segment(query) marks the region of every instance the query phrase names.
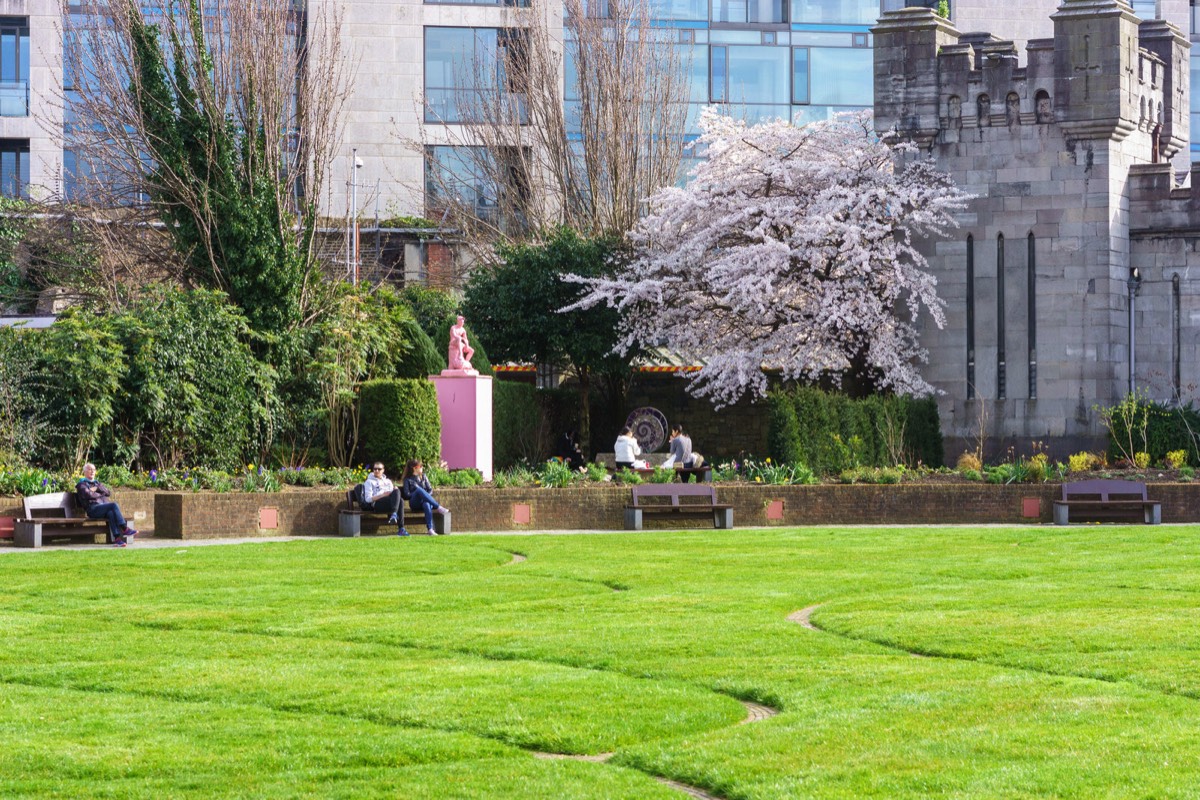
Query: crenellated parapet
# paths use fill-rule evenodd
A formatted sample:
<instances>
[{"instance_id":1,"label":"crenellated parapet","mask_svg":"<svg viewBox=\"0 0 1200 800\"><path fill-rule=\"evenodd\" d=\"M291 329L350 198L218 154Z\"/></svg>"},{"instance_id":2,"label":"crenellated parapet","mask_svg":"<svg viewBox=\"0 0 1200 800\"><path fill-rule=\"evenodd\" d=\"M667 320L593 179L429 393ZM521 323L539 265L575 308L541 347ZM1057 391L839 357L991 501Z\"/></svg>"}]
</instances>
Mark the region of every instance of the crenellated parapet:
<instances>
[{"instance_id":1,"label":"crenellated parapet","mask_svg":"<svg viewBox=\"0 0 1200 800\"><path fill-rule=\"evenodd\" d=\"M924 147L981 138L977 129L1045 125L1056 126L1068 140L1095 139L1122 140L1135 131L1143 131L1152 143L1153 161L1166 160L1188 143L1188 41L1176 27L1162 20L1140 22L1125 0L1064 0L1053 16L1054 39L1030 40L1022 67L1015 44L986 33L962 33L928 9L910 8L884 14L875 28L875 68L876 128L882 135L913 141Z\"/></svg>"}]
</instances>

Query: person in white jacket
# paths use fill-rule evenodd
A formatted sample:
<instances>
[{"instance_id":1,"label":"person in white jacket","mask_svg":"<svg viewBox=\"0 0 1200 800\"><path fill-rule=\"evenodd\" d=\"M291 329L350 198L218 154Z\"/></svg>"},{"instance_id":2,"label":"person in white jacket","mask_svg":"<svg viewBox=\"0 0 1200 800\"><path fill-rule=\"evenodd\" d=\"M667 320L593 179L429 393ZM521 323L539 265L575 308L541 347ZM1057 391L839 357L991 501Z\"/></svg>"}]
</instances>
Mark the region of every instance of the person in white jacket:
<instances>
[{"instance_id":1,"label":"person in white jacket","mask_svg":"<svg viewBox=\"0 0 1200 800\"><path fill-rule=\"evenodd\" d=\"M376 461L370 474L363 483L362 501L361 505L364 510L379 513L389 513L388 524L400 524L398 518L401 501L401 494L390 479L386 477L383 464Z\"/></svg>"},{"instance_id":2,"label":"person in white jacket","mask_svg":"<svg viewBox=\"0 0 1200 800\"><path fill-rule=\"evenodd\" d=\"M615 456L615 465L617 469L632 468L637 457L641 455L641 449L630 427L624 427L617 438L614 446Z\"/></svg>"}]
</instances>

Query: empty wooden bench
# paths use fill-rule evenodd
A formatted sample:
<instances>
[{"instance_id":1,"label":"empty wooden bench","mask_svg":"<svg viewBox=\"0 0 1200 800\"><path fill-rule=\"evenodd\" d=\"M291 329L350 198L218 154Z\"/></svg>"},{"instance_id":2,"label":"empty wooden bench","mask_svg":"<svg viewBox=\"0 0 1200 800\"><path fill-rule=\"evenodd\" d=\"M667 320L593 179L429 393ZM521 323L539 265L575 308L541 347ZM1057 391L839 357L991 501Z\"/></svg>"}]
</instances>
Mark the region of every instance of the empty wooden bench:
<instances>
[{"instance_id":1,"label":"empty wooden bench","mask_svg":"<svg viewBox=\"0 0 1200 800\"><path fill-rule=\"evenodd\" d=\"M30 496L22 499L23 517L15 521L13 538L15 547L38 548L46 541L61 538L90 537L97 543L107 542L107 523L102 519L89 519L83 511L76 506L74 493L58 492Z\"/></svg>"},{"instance_id":2,"label":"empty wooden bench","mask_svg":"<svg viewBox=\"0 0 1200 800\"><path fill-rule=\"evenodd\" d=\"M711 517L715 528L728 529L733 527L733 512L731 504L717 504L716 489L710 484L671 483L667 484L645 484L631 487L631 503L625 507L625 530L643 530L643 516L663 516L675 518Z\"/></svg>"},{"instance_id":3,"label":"empty wooden bench","mask_svg":"<svg viewBox=\"0 0 1200 800\"><path fill-rule=\"evenodd\" d=\"M361 506L362 484L358 484L347 491L345 507L339 509L338 532L340 536L351 537L360 536L362 527L362 517L367 516L386 520L388 515L383 512L364 511ZM411 510L407 500L401 500L400 515L406 528L413 526L419 531L425 531L424 513ZM452 528L450 511L445 514L433 514L434 530L441 535L450 535ZM399 491L398 485L395 491Z\"/></svg>"},{"instance_id":4,"label":"empty wooden bench","mask_svg":"<svg viewBox=\"0 0 1200 800\"><path fill-rule=\"evenodd\" d=\"M1146 484L1140 482L1117 480L1096 479L1062 484L1062 499L1054 501L1054 523L1062 526L1072 521L1142 521L1147 524L1161 524L1161 502L1148 500Z\"/></svg>"}]
</instances>

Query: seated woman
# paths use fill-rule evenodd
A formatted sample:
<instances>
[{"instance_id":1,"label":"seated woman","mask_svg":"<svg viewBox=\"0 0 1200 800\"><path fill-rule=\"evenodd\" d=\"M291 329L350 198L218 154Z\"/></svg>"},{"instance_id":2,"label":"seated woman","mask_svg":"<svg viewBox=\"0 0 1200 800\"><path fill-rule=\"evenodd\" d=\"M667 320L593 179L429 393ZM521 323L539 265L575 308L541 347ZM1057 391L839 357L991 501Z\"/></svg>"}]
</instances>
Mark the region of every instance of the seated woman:
<instances>
[{"instance_id":1,"label":"seated woman","mask_svg":"<svg viewBox=\"0 0 1200 800\"><path fill-rule=\"evenodd\" d=\"M77 505L83 510L89 519L103 519L107 522L109 540L116 546L123 547L127 545L129 539L137 535L137 531L129 527L117 504L111 500L110 490L95 479L96 469L94 464L88 463L83 466L83 478L78 481L75 491Z\"/></svg>"},{"instance_id":2,"label":"seated woman","mask_svg":"<svg viewBox=\"0 0 1200 800\"><path fill-rule=\"evenodd\" d=\"M402 488L402 497L409 500L410 508L415 511L423 512L429 535L437 535L433 522L433 512L443 514L448 513L448 509L440 505L432 496L432 488L428 480L424 475L422 463L418 458L407 462L403 475ZM402 527L400 535L408 535Z\"/></svg>"},{"instance_id":3,"label":"seated woman","mask_svg":"<svg viewBox=\"0 0 1200 800\"><path fill-rule=\"evenodd\" d=\"M617 438L614 446L615 456L615 465L617 469L632 468L637 457L641 455L641 449L630 427L624 427Z\"/></svg>"}]
</instances>

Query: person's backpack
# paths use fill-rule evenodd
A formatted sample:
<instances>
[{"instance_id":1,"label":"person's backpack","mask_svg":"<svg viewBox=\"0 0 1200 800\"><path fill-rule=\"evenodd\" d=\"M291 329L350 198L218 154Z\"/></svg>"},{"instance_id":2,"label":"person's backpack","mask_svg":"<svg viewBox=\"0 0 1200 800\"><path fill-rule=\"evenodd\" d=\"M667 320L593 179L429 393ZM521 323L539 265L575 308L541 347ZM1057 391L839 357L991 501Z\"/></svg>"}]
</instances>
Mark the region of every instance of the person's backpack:
<instances>
[{"instance_id":1,"label":"person's backpack","mask_svg":"<svg viewBox=\"0 0 1200 800\"><path fill-rule=\"evenodd\" d=\"M360 507L363 503L363 498L364 486L360 483L350 489L349 496L352 504L358 504Z\"/></svg>"}]
</instances>

